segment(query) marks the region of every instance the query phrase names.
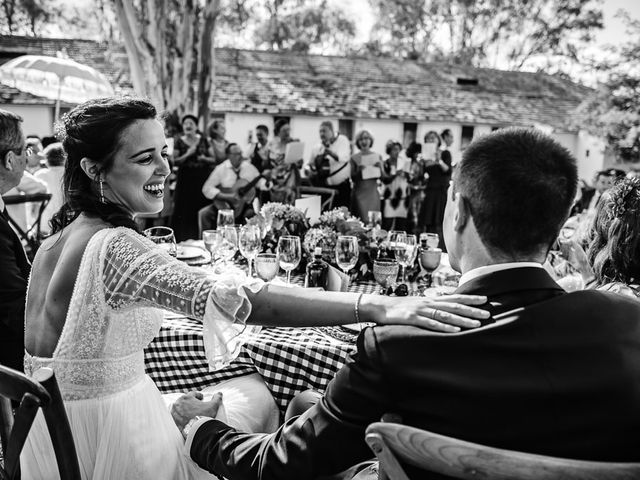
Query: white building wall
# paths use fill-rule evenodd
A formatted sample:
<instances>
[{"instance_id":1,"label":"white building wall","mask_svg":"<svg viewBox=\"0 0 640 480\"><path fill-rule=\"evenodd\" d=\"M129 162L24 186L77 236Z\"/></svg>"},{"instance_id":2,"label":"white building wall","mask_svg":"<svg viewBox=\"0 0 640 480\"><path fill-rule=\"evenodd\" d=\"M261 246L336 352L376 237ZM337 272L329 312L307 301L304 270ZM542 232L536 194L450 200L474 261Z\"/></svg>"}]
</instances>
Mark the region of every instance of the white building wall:
<instances>
[{"instance_id":1,"label":"white building wall","mask_svg":"<svg viewBox=\"0 0 640 480\"><path fill-rule=\"evenodd\" d=\"M22 128L25 135L37 135L41 137L50 136L54 133L53 127L54 119L54 107L46 105L29 105L7 104L2 104L0 107L1 108L16 114L23 118Z\"/></svg>"},{"instance_id":2,"label":"white building wall","mask_svg":"<svg viewBox=\"0 0 640 480\"><path fill-rule=\"evenodd\" d=\"M602 139L595 137L584 131L580 131L577 136L575 155L578 163L578 173L580 178L591 184L596 172L605 168L605 152L606 144Z\"/></svg>"},{"instance_id":3,"label":"white building wall","mask_svg":"<svg viewBox=\"0 0 640 480\"><path fill-rule=\"evenodd\" d=\"M225 115L226 137L228 141L239 144L244 149L249 142L249 134L251 133L252 141L255 141L255 128L261 124L266 125L269 129L269 136L273 137L273 116L266 114L229 113Z\"/></svg>"}]
</instances>

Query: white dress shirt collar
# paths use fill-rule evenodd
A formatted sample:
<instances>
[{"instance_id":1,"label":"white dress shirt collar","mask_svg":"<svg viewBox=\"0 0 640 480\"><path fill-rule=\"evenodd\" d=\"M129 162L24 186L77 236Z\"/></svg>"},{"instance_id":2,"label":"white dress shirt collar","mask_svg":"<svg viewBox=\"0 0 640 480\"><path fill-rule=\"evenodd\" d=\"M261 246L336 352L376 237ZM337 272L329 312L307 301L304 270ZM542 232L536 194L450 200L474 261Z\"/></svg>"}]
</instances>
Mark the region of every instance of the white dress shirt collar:
<instances>
[{"instance_id":1,"label":"white dress shirt collar","mask_svg":"<svg viewBox=\"0 0 640 480\"><path fill-rule=\"evenodd\" d=\"M2 212L4 210L5 206L4 201L2 197L2 195L0 195L0 212Z\"/></svg>"},{"instance_id":2,"label":"white dress shirt collar","mask_svg":"<svg viewBox=\"0 0 640 480\"><path fill-rule=\"evenodd\" d=\"M540 263L534 262L508 262L506 263L502 263L483 266L472 269L462 275L459 281L459 287L472 280L481 276L500 271L516 268L531 267L545 269Z\"/></svg>"}]
</instances>

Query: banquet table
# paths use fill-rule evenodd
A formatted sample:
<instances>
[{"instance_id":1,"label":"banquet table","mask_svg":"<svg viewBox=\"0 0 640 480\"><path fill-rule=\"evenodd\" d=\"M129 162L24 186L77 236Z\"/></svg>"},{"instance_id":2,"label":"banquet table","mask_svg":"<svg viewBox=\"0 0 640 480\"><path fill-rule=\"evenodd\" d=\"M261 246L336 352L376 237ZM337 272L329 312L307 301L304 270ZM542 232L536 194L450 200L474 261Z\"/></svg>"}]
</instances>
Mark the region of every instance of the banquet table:
<instances>
[{"instance_id":1,"label":"banquet table","mask_svg":"<svg viewBox=\"0 0 640 480\"><path fill-rule=\"evenodd\" d=\"M243 346L238 357L222 369L211 371L206 358L203 340L202 325L199 321L167 312L159 333L145 350L145 371L154 381L162 393L186 392L201 389L226 380L256 372L261 375L280 409L283 413L291 399L299 392L310 389L323 392L328 384L345 362L349 354L354 351L358 332L344 327L284 328L263 328L257 333L251 334ZM380 287L374 282L354 282L349 287L349 292L360 293L377 293ZM304 279L303 275L292 275L292 282L302 286ZM410 291L418 288L415 284L409 284Z\"/></svg>"}]
</instances>

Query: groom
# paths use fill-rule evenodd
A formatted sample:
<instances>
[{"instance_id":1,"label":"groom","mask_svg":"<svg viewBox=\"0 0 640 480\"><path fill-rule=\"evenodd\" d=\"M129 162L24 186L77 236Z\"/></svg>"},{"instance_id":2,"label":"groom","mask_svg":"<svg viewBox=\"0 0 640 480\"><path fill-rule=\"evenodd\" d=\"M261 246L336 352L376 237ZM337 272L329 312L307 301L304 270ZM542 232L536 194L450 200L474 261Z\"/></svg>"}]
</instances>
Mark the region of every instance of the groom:
<instances>
[{"instance_id":1,"label":"groom","mask_svg":"<svg viewBox=\"0 0 640 480\"><path fill-rule=\"evenodd\" d=\"M487 295L493 323L474 330L453 334L434 333L407 326L386 326L365 329L358 338L357 351L338 373L319 402L300 416L290 419L274 434L244 434L216 420L201 418L188 424L186 439L190 456L203 468L229 479L289 479L325 477L373 456L363 440L366 427L386 413L400 414L403 423L442 434L496 447L561 457L606 461L640 461L637 445L640 419L640 302L599 291L564 292L541 266L572 205L577 185L577 169L572 155L552 139L534 130L504 129L478 139L466 149L449 189L443 231L452 266L462 272L458 293ZM178 402L182 412L198 413L198 400L189 396ZM421 473L407 469L410 478L422 478ZM182 427L189 414L175 420Z\"/></svg>"}]
</instances>

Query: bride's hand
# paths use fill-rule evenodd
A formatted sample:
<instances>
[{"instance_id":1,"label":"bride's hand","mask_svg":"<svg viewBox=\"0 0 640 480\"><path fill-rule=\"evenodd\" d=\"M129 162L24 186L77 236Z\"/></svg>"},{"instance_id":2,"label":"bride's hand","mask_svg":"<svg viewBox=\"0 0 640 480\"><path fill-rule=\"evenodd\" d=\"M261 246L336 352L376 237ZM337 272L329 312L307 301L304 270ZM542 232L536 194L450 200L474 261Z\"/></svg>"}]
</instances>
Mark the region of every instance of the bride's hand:
<instances>
[{"instance_id":1,"label":"bride's hand","mask_svg":"<svg viewBox=\"0 0 640 480\"><path fill-rule=\"evenodd\" d=\"M182 396L172 405L171 412L174 421L181 432L190 420L197 416L215 417L222 403L222 393L215 393L210 401L203 401L203 395L199 392L192 391Z\"/></svg>"},{"instance_id":2,"label":"bride's hand","mask_svg":"<svg viewBox=\"0 0 640 480\"><path fill-rule=\"evenodd\" d=\"M363 321L373 321L381 325L411 325L435 331L446 332L459 332L462 328L475 328L481 325L478 320L487 319L490 315L488 311L473 306L487 303L487 297L474 295L452 295L439 297L432 300L422 297L390 297L375 295L364 295L361 301L360 308L363 313Z\"/></svg>"}]
</instances>

